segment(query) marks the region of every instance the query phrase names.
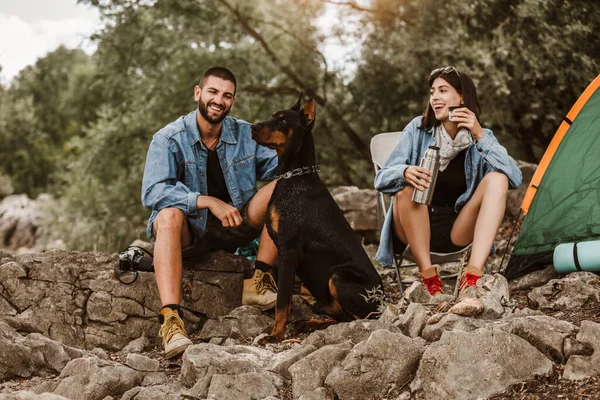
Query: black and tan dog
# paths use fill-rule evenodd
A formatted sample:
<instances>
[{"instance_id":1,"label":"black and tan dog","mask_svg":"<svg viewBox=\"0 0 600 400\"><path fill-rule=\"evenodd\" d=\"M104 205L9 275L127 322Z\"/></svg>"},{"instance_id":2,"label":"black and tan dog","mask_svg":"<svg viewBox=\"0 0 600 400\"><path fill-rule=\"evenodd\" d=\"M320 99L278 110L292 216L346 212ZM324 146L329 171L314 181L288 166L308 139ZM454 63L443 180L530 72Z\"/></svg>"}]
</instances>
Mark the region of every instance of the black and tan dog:
<instances>
[{"instance_id":1,"label":"black and tan dog","mask_svg":"<svg viewBox=\"0 0 600 400\"><path fill-rule=\"evenodd\" d=\"M313 308L315 312L330 317L326 320L309 320L304 323L304 328L320 328L339 321L349 321L366 317L377 310L378 302L365 299L368 291L382 285L381 279L352 229L326 187L317 174L313 136L311 132L315 118L315 105L311 98L301 110L300 103L302 94L292 109L275 112L270 120L252 125L252 138L260 144L275 149L278 155L278 180L268 206L266 222L268 231L279 251L278 268L278 289L275 320L272 331L265 341L281 341L284 337L285 329L291 306L292 291L295 273L317 301Z\"/></svg>"}]
</instances>

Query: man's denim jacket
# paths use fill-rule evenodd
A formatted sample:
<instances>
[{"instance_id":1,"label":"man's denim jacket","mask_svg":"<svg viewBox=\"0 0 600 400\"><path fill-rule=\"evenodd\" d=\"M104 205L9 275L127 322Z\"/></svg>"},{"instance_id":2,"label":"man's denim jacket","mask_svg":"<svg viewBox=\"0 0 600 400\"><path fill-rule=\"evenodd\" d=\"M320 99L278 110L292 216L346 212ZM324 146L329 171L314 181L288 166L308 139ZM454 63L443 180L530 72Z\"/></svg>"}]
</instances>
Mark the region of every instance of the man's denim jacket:
<instances>
[{"instance_id":1,"label":"man's denim jacket","mask_svg":"<svg viewBox=\"0 0 600 400\"><path fill-rule=\"evenodd\" d=\"M484 137L470 146L467 150L465 157L465 168L467 191L458 198L455 204L455 210L457 214L473 195L478 185L487 173L495 171L505 174L508 178L510 190L519 187L522 182L522 175L514 160L508 154L505 148L501 146L490 130L484 128ZM376 190L386 194L393 195L403 189L406 185L404 174L406 168L412 165L419 165L420 160L429 146L434 144L434 129L418 129L424 117L420 116L411 121L403 131L397 145L383 167L376 175L374 185ZM393 201L385 218L380 237L380 244L376 257L384 266L390 266L393 262L392 236L393 232Z\"/></svg>"},{"instance_id":2,"label":"man's denim jacket","mask_svg":"<svg viewBox=\"0 0 600 400\"><path fill-rule=\"evenodd\" d=\"M181 209L185 214L195 237L200 237L205 233L208 210L195 208L198 195L207 195L207 185L206 168L208 151L201 139L197 123L197 110L180 118L158 131L154 136L148 150L141 193L143 205L152 210L147 227L147 235L152 238L152 224L158 212L166 207L175 207ZM251 138L251 125L247 122L230 117L226 117L223 122L220 138L216 148L228 191L235 207L241 210L257 191L257 180L272 180L278 163L275 151L259 145Z\"/></svg>"}]
</instances>

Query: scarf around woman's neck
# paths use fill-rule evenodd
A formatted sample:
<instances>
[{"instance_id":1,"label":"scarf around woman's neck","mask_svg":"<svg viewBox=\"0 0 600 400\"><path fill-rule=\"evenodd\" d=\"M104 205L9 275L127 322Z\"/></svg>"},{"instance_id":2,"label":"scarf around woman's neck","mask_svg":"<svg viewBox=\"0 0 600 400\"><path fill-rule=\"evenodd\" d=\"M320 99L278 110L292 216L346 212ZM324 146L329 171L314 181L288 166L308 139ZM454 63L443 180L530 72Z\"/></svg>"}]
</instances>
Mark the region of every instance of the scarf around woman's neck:
<instances>
[{"instance_id":1,"label":"scarf around woman's neck","mask_svg":"<svg viewBox=\"0 0 600 400\"><path fill-rule=\"evenodd\" d=\"M440 171L444 171L452 159L454 159L457 154L471 146L473 139L470 133L466 128L461 128L453 140L447 132L442 123L439 126L435 128L436 141L440 149Z\"/></svg>"}]
</instances>

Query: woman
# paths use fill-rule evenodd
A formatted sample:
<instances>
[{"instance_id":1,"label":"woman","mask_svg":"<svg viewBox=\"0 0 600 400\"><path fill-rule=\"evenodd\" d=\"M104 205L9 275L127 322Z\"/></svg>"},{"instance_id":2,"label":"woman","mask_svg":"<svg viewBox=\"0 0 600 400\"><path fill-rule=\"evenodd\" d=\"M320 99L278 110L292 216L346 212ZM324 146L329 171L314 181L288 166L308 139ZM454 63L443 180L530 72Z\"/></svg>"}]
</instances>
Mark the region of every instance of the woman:
<instances>
[{"instance_id":1,"label":"woman","mask_svg":"<svg viewBox=\"0 0 600 400\"><path fill-rule=\"evenodd\" d=\"M522 175L515 162L498 142L490 130L482 128L479 122L480 109L475 87L471 79L466 73L457 71L453 66L433 70L429 76L430 100L424 115L414 118L404 130L397 145L384 166L375 176L375 189L394 197L382 229L380 245L377 257L384 265L392 265L394 249L399 254L408 243L418 265L421 279L431 294L435 295L443 291L438 266L431 263L430 251L443 252L453 252L472 243L471 255L460 283L461 295L467 287L474 286L483 273L484 264L491 251L495 236L503 218L508 188L518 188L522 182ZM430 144L440 146L441 164L431 205L427 206L412 202L414 190L424 190L431 183L431 174L419 166L420 161ZM454 110L450 122L448 109L453 106L460 106Z\"/></svg>"}]
</instances>

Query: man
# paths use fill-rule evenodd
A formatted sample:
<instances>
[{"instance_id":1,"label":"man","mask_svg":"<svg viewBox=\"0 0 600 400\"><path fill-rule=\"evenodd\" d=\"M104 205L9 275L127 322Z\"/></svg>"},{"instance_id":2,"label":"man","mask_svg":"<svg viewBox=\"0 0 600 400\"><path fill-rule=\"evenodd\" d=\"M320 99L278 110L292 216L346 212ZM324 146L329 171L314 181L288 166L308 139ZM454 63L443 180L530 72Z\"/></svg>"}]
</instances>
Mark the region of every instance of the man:
<instances>
[{"instance_id":1,"label":"man","mask_svg":"<svg viewBox=\"0 0 600 400\"><path fill-rule=\"evenodd\" d=\"M207 70L194 90L194 98L198 105L196 110L168 125L155 134L148 150L142 188L142 203L153 211L148 222L148 236L155 240L154 255L154 267L162 306L160 335L163 339L167 359L180 354L192 343L187 336L181 316L182 250L192 251L195 256L217 248L233 252L238 247L245 246L260 235L255 274L252 279L244 281L243 303L267 309L276 303L275 282L269 271L276 261L277 250L264 227L266 208L275 184L274 180L257 191L257 180L271 180L278 162L275 151L259 145L251 139L250 123L227 116L235 103L236 83L234 75L227 68L215 67Z\"/></svg>"}]
</instances>

